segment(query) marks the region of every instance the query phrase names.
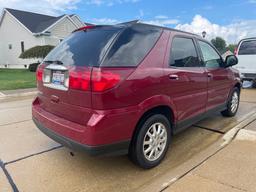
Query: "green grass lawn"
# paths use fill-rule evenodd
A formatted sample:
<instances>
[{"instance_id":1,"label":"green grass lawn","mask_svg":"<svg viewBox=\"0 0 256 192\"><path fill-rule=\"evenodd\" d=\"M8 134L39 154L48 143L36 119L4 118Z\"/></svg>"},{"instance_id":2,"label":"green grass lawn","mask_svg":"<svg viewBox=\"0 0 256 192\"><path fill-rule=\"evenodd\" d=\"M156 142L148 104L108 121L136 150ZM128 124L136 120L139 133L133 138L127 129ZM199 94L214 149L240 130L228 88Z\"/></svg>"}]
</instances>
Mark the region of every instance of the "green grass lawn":
<instances>
[{"instance_id":1,"label":"green grass lawn","mask_svg":"<svg viewBox=\"0 0 256 192\"><path fill-rule=\"evenodd\" d=\"M36 87L36 76L35 72L31 72L26 69L0 69L0 90L9 90L18 89L31 88Z\"/></svg>"}]
</instances>

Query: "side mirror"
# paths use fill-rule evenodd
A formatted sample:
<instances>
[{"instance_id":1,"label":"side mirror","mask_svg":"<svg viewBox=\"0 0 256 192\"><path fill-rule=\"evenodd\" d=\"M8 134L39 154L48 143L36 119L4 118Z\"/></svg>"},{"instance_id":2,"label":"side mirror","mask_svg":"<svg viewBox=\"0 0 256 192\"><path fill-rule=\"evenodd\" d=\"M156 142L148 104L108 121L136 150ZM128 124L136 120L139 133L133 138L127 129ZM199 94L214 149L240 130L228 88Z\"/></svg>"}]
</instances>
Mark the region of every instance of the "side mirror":
<instances>
[{"instance_id":1,"label":"side mirror","mask_svg":"<svg viewBox=\"0 0 256 192\"><path fill-rule=\"evenodd\" d=\"M238 64L238 58L234 55L229 55L228 57L227 55L225 62L225 66L226 68L229 67L233 66L237 64Z\"/></svg>"}]
</instances>

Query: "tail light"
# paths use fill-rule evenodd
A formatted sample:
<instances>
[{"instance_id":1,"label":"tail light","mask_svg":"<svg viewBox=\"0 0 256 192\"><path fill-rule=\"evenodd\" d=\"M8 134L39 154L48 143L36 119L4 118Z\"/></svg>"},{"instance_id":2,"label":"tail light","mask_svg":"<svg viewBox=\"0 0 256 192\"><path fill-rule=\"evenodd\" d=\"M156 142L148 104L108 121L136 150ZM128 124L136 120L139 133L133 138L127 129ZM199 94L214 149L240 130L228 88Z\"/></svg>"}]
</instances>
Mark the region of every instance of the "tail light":
<instances>
[{"instance_id":1,"label":"tail light","mask_svg":"<svg viewBox=\"0 0 256 192\"><path fill-rule=\"evenodd\" d=\"M93 68L93 70L90 68L79 67L75 67L75 68L70 70L69 75L69 88L72 89L85 91L89 91L91 90L95 92L101 92L112 88L117 85L120 81L120 75L107 71L102 71L101 69L97 68Z\"/></svg>"},{"instance_id":2,"label":"tail light","mask_svg":"<svg viewBox=\"0 0 256 192\"><path fill-rule=\"evenodd\" d=\"M72 32L73 33L79 31L85 31L86 30L95 28L97 26L91 25L87 26L85 26L77 29Z\"/></svg>"},{"instance_id":3,"label":"tail light","mask_svg":"<svg viewBox=\"0 0 256 192\"><path fill-rule=\"evenodd\" d=\"M94 68L92 74L91 81L92 79L92 91L97 92L101 92L112 88L116 86L120 81L120 75L112 72L106 71L102 71L102 70L98 68Z\"/></svg>"},{"instance_id":4,"label":"tail light","mask_svg":"<svg viewBox=\"0 0 256 192\"><path fill-rule=\"evenodd\" d=\"M234 55L238 55L238 48L236 47L234 51Z\"/></svg>"},{"instance_id":5,"label":"tail light","mask_svg":"<svg viewBox=\"0 0 256 192\"><path fill-rule=\"evenodd\" d=\"M78 90L89 91L90 89L90 83L91 69L89 68L78 67L71 69L71 71L69 73L69 88Z\"/></svg>"},{"instance_id":6,"label":"tail light","mask_svg":"<svg viewBox=\"0 0 256 192\"><path fill-rule=\"evenodd\" d=\"M43 79L43 75L44 65L42 64L40 64L37 69L36 73L36 77L37 81L42 81Z\"/></svg>"}]
</instances>

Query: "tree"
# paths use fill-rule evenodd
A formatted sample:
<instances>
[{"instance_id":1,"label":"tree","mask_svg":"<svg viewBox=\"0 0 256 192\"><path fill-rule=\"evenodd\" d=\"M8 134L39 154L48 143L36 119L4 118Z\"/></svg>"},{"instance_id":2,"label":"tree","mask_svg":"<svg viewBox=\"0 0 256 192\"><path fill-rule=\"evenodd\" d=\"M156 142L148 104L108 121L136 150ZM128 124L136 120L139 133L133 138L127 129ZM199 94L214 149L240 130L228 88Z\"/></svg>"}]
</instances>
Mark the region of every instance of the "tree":
<instances>
[{"instance_id":1,"label":"tree","mask_svg":"<svg viewBox=\"0 0 256 192\"><path fill-rule=\"evenodd\" d=\"M221 54L225 52L226 50L226 45L227 47L226 42L223 38L219 37L215 37L217 38L211 40L211 42L217 49Z\"/></svg>"},{"instance_id":2,"label":"tree","mask_svg":"<svg viewBox=\"0 0 256 192\"><path fill-rule=\"evenodd\" d=\"M22 53L20 53L22 54L18 57L23 59L38 58L45 58L50 51L55 47L51 45L45 45L43 46L36 46L29 49Z\"/></svg>"},{"instance_id":3,"label":"tree","mask_svg":"<svg viewBox=\"0 0 256 192\"><path fill-rule=\"evenodd\" d=\"M236 44L230 44L229 46L228 44L227 50L229 50L233 53L234 53L237 46Z\"/></svg>"}]
</instances>

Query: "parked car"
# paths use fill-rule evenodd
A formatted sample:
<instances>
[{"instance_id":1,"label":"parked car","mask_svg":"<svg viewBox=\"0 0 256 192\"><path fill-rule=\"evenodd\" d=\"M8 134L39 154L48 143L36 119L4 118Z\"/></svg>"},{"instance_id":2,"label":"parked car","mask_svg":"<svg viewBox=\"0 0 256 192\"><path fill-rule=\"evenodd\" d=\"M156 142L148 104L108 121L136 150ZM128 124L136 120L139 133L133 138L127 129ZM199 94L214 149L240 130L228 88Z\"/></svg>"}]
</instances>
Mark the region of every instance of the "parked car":
<instances>
[{"instance_id":1,"label":"parked car","mask_svg":"<svg viewBox=\"0 0 256 192\"><path fill-rule=\"evenodd\" d=\"M256 87L256 38L246 38L248 39L244 39L239 42L238 47L236 51L236 55L237 55L239 61L237 66L234 67L240 71L242 80L253 81L253 86Z\"/></svg>"},{"instance_id":2,"label":"parked car","mask_svg":"<svg viewBox=\"0 0 256 192\"><path fill-rule=\"evenodd\" d=\"M82 150L94 155L115 155L128 154L132 161L144 168L151 168L159 164L163 159L168 149L172 136L217 111L221 112L224 116L231 117L235 115L238 109L241 84L238 71L230 67L237 64L237 58L232 55L224 61L216 49L208 42L196 35L172 29L139 23L108 26L92 26L81 28L73 33L59 45L51 51L39 67L37 71L38 94L32 106L33 120L39 129L54 140L74 150Z\"/></svg>"}]
</instances>

